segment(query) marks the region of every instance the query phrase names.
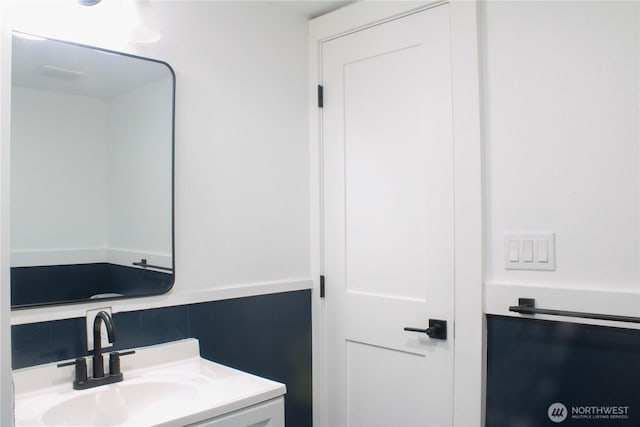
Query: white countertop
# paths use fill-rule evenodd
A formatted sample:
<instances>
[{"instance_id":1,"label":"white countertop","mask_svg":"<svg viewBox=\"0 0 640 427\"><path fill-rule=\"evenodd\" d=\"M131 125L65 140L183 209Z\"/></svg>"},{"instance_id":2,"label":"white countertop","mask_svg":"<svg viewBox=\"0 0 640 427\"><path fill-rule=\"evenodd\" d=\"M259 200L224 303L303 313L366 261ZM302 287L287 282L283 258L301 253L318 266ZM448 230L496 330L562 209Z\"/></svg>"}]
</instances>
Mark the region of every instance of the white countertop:
<instances>
[{"instance_id":1,"label":"white countertop","mask_svg":"<svg viewBox=\"0 0 640 427\"><path fill-rule=\"evenodd\" d=\"M219 416L284 395L286 391L285 385L224 366L199 357L199 343L194 338L171 343L135 349L135 354L121 357L121 369L124 374L124 381L85 390L73 390L74 366L58 368L55 363L15 370L13 374L15 389L15 426L76 425L101 425L134 426L147 425L180 426ZM91 360L87 357L87 364L91 366ZM108 355L104 364L108 367Z\"/></svg>"}]
</instances>

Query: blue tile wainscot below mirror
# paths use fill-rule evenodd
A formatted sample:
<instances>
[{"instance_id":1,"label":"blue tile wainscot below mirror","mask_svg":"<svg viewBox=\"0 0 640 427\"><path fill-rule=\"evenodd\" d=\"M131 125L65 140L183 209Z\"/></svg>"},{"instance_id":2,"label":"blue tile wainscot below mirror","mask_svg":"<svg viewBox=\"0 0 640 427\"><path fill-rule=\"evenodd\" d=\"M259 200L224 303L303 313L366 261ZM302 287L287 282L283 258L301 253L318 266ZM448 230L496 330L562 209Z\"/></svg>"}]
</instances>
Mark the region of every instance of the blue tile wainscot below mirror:
<instances>
[{"instance_id":1,"label":"blue tile wainscot below mirror","mask_svg":"<svg viewBox=\"0 0 640 427\"><path fill-rule=\"evenodd\" d=\"M110 293L117 293L127 296L149 295L156 293L158 289L168 289L173 281L173 274L106 263L91 263L87 264L78 264L47 266L11 267L11 306L25 306L37 304L44 304L68 301L87 300L96 295Z\"/></svg>"},{"instance_id":2,"label":"blue tile wainscot below mirror","mask_svg":"<svg viewBox=\"0 0 640 427\"><path fill-rule=\"evenodd\" d=\"M595 427L606 426L635 427L640 425L640 331L636 330L521 318L494 316L488 316L486 415L486 427L590 426Z\"/></svg>"},{"instance_id":3,"label":"blue tile wainscot below mirror","mask_svg":"<svg viewBox=\"0 0 640 427\"><path fill-rule=\"evenodd\" d=\"M112 349L116 350L162 343L192 337L200 340L201 357L286 384L285 407L286 426L312 426L311 291L299 291L138 311L115 313L113 317L117 332L117 341ZM74 318L62 320L12 326L12 362L15 369L88 355L86 348L85 318Z\"/></svg>"}]
</instances>

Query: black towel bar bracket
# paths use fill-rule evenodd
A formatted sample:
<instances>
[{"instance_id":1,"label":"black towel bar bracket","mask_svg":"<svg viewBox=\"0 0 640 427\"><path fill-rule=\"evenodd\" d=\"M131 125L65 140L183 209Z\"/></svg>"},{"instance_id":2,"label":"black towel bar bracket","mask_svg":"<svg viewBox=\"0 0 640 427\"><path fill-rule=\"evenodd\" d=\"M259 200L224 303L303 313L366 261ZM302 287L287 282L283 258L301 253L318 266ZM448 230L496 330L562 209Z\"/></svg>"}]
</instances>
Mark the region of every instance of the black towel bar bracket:
<instances>
[{"instance_id":1,"label":"black towel bar bracket","mask_svg":"<svg viewBox=\"0 0 640 427\"><path fill-rule=\"evenodd\" d=\"M531 315L540 314L559 316L579 318L611 321L631 323L640 323L640 317L613 315L593 313L559 310L538 308L535 305L535 299L527 298L518 298L518 306L510 306L508 311Z\"/></svg>"}]
</instances>

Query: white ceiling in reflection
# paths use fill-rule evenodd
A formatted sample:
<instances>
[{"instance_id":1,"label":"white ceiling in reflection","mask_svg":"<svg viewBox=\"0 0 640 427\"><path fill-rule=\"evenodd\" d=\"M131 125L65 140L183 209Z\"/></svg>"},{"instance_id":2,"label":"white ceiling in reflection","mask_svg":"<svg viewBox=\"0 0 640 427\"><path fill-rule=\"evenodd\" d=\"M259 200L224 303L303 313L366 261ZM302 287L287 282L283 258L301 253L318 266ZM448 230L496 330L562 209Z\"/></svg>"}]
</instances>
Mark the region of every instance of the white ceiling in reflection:
<instances>
[{"instance_id":1,"label":"white ceiling in reflection","mask_svg":"<svg viewBox=\"0 0 640 427\"><path fill-rule=\"evenodd\" d=\"M12 47L12 85L47 90L57 91L101 98L110 98L130 91L138 87L169 76L170 72L164 64L117 53L112 53L69 43L43 39L33 39L21 37L14 32Z\"/></svg>"}]
</instances>

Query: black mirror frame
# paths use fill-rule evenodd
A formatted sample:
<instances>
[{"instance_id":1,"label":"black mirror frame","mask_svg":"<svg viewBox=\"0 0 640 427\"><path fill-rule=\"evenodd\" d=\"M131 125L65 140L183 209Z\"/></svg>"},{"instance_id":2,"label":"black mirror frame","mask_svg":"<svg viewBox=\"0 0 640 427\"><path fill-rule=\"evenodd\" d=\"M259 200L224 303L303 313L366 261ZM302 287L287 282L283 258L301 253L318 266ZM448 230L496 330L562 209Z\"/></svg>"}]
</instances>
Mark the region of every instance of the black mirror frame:
<instances>
[{"instance_id":1,"label":"black mirror frame","mask_svg":"<svg viewBox=\"0 0 640 427\"><path fill-rule=\"evenodd\" d=\"M22 310L34 308L98 302L150 297L165 294L172 290L175 283L176 272L175 251L175 128L176 106L176 75L174 70L169 63L156 59L142 56L74 42L25 33L14 30L12 34L18 33L36 37L50 41L64 43L75 46L94 50L113 55L117 55L137 59L154 62L165 66L170 72L172 81L171 104L171 193L171 233L172 277L171 282L167 288L158 292L153 292L137 295L128 295L108 297L97 299L87 299L69 300L40 303L16 305L11 305L11 310Z\"/></svg>"}]
</instances>

